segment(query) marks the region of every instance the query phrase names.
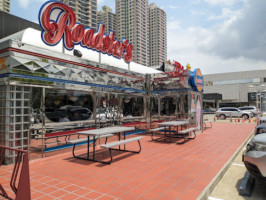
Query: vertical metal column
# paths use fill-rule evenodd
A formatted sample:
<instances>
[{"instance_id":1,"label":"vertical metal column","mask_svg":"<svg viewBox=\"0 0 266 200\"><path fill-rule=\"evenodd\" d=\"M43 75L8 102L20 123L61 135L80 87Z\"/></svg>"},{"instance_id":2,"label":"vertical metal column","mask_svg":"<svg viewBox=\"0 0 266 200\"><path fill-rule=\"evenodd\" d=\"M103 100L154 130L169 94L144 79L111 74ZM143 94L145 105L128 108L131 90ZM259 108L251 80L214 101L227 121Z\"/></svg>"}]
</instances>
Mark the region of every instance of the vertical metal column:
<instances>
[{"instance_id":1,"label":"vertical metal column","mask_svg":"<svg viewBox=\"0 0 266 200\"><path fill-rule=\"evenodd\" d=\"M45 88L42 88L41 99L41 113L42 121L41 126L42 132L41 130L42 134L42 157L43 159L45 155L44 154L44 147L45 143L44 145L45 133Z\"/></svg>"}]
</instances>

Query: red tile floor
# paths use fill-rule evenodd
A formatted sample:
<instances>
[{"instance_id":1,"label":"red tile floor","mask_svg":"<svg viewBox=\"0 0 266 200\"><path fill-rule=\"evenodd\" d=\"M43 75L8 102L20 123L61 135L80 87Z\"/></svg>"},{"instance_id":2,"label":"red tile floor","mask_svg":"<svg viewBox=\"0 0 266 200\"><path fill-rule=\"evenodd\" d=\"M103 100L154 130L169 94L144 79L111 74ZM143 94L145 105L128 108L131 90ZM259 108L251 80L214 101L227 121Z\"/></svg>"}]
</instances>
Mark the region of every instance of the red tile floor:
<instances>
[{"instance_id":1,"label":"red tile floor","mask_svg":"<svg viewBox=\"0 0 266 200\"><path fill-rule=\"evenodd\" d=\"M102 200L123 199L127 200L134 199L160 199L164 200L174 199L185 200L196 199L231 157L234 153L253 131L255 124L243 124L213 123L213 127L198 135L196 139L181 145L174 143L168 143L152 142L150 136L146 136L141 142L142 146L141 154L123 153L119 152L115 154L113 164L109 165L74 159L70 148L68 152L42 159L34 160L30 162L30 168L31 190L32 199L40 200L59 199L67 200L82 199L95 199ZM13 166L4 166L0 168L1 182L7 183L7 179ZM86 152L86 144L76 152L81 154ZM128 143L127 148L136 149L137 145ZM107 154L101 152L98 156L104 159Z\"/></svg>"}]
</instances>

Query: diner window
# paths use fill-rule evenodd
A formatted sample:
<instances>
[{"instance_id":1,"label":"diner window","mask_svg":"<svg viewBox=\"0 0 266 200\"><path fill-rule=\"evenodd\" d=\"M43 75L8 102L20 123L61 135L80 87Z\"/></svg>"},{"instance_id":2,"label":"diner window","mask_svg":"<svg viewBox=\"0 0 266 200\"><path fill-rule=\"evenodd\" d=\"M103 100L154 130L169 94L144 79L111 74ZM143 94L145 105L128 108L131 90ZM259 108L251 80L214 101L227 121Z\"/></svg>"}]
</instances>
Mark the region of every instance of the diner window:
<instances>
[{"instance_id":1,"label":"diner window","mask_svg":"<svg viewBox=\"0 0 266 200\"><path fill-rule=\"evenodd\" d=\"M123 115L124 117L128 117L143 116L144 114L144 102L143 97L132 97L126 96L125 98L124 96L122 103Z\"/></svg>"},{"instance_id":2,"label":"diner window","mask_svg":"<svg viewBox=\"0 0 266 200\"><path fill-rule=\"evenodd\" d=\"M158 109L158 99L156 98L151 98L151 114L154 115L158 115L159 114Z\"/></svg>"},{"instance_id":3,"label":"diner window","mask_svg":"<svg viewBox=\"0 0 266 200\"><path fill-rule=\"evenodd\" d=\"M103 93L102 95L101 93L98 99L98 105L96 111L96 118L101 121L111 120L112 123L117 124L120 117L121 116L119 108L119 96L116 94L111 94Z\"/></svg>"},{"instance_id":4,"label":"diner window","mask_svg":"<svg viewBox=\"0 0 266 200\"><path fill-rule=\"evenodd\" d=\"M52 122L58 122L79 121L92 119L93 115L93 99L91 95L87 93L73 91L59 90L54 90L48 89L47 91L46 89L45 100L45 114L48 119Z\"/></svg>"},{"instance_id":5,"label":"diner window","mask_svg":"<svg viewBox=\"0 0 266 200\"><path fill-rule=\"evenodd\" d=\"M175 114L176 106L176 102L175 98L171 97L166 97L162 99L161 102L161 115L165 115L168 116L173 115Z\"/></svg>"}]
</instances>

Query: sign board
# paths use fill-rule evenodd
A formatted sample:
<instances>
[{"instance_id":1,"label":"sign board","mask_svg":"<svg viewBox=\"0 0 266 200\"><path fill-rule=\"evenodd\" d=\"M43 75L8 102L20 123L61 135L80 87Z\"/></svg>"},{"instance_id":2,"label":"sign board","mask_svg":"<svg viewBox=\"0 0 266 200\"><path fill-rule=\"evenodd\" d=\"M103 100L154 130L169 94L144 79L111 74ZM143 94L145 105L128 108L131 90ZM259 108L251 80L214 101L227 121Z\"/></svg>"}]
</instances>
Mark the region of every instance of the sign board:
<instances>
[{"instance_id":1,"label":"sign board","mask_svg":"<svg viewBox=\"0 0 266 200\"><path fill-rule=\"evenodd\" d=\"M72 9L68 6L60 2L56 1L48 1L44 3L39 12L39 22L42 29L42 39L46 45L53 46L57 45L63 38L63 43L65 48L69 50L73 50L75 45L80 45L85 48L87 48L106 54L111 55L119 59L123 58L127 64L132 60L133 55L132 53L133 49L133 45L129 43L129 41L125 39L122 41L115 40L115 33L111 31L108 36L104 34L105 29L105 25L99 23L98 32L93 29L82 25L76 22L76 16Z\"/></svg>"},{"instance_id":2,"label":"sign board","mask_svg":"<svg viewBox=\"0 0 266 200\"><path fill-rule=\"evenodd\" d=\"M194 90L197 91L202 92L203 90L203 85L204 83L202 74L200 69L195 69L192 73L190 78L190 82Z\"/></svg>"},{"instance_id":3,"label":"sign board","mask_svg":"<svg viewBox=\"0 0 266 200\"><path fill-rule=\"evenodd\" d=\"M1 58L0 59L0 69L4 69L5 67L5 57Z\"/></svg>"}]
</instances>

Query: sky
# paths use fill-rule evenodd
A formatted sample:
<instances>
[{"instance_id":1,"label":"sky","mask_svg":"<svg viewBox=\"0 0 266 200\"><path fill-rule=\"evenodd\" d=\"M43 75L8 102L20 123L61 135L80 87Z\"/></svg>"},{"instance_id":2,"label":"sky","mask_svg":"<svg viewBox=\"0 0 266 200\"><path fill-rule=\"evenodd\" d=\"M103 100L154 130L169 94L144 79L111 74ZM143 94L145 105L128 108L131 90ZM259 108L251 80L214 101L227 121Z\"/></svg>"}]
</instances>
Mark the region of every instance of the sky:
<instances>
[{"instance_id":1,"label":"sky","mask_svg":"<svg viewBox=\"0 0 266 200\"><path fill-rule=\"evenodd\" d=\"M157 6L165 10L167 14L167 54L168 60L176 60L185 66L189 63L193 69L200 68L203 74L210 74L228 72L244 71L266 69L266 0L162 0L149 0L149 3L156 3ZM15 15L34 22L38 23L38 13L41 6L47 0L11 0L11 14ZM115 12L115 0L98 0L98 11L104 5L111 7Z\"/></svg>"}]
</instances>

